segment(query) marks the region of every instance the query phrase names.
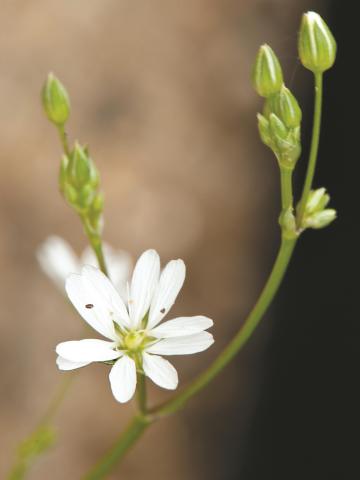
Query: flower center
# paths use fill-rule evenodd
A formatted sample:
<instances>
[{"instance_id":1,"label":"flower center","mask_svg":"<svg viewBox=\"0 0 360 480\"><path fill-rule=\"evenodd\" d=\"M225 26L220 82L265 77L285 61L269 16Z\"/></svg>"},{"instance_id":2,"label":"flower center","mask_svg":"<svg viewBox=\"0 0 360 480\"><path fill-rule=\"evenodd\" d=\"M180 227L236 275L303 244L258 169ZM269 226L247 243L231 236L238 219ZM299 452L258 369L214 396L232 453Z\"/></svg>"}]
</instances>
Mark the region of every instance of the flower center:
<instances>
[{"instance_id":1,"label":"flower center","mask_svg":"<svg viewBox=\"0 0 360 480\"><path fill-rule=\"evenodd\" d=\"M127 333L123 339L123 343L125 348L131 351L135 351L139 349L142 345L146 337L146 333L143 331L129 331L131 332Z\"/></svg>"}]
</instances>

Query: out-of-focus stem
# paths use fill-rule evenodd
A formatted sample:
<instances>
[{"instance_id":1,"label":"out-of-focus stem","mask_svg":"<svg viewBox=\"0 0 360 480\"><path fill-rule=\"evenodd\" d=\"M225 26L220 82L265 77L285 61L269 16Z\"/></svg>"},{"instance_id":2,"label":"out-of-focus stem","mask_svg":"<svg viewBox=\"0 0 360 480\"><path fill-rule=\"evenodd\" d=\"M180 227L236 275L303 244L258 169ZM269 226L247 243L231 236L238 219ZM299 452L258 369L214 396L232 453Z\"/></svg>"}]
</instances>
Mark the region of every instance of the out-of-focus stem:
<instances>
[{"instance_id":1,"label":"out-of-focus stem","mask_svg":"<svg viewBox=\"0 0 360 480\"><path fill-rule=\"evenodd\" d=\"M81 480L97 480L105 478L115 467L122 459L127 452L143 434L147 428L151 423L151 419L144 415L136 415L131 421L127 428L113 446L104 456Z\"/></svg>"}]
</instances>

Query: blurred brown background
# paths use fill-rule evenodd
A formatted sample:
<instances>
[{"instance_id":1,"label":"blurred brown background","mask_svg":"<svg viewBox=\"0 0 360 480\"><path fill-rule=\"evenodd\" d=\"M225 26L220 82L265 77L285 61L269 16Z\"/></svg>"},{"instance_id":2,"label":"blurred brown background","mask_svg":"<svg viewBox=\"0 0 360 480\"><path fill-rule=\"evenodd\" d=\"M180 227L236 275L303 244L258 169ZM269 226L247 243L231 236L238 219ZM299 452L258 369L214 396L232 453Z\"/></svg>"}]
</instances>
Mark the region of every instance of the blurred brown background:
<instances>
[{"instance_id":1,"label":"blurred brown background","mask_svg":"<svg viewBox=\"0 0 360 480\"><path fill-rule=\"evenodd\" d=\"M183 257L189 267L187 281L173 313L192 314L203 313L215 319L215 345L205 353L175 360L183 384L206 366L238 328L256 298L273 259L277 243L278 182L275 162L257 138L255 115L261 103L252 90L248 76L259 44L270 42L282 60L289 84L304 101L310 88L310 76L297 68L296 33L301 13L309 9L327 13L325 2L302 0L236 0L141 1L120 0L35 1L1 0L0 41L1 142L0 209L1 325L0 348L0 478L4 476L11 463L16 444L29 432L41 415L61 376L55 366L54 346L61 340L81 337L83 323L39 269L34 256L35 249L50 234L60 234L80 252L86 243L78 221L56 191L60 149L55 132L43 116L38 95L47 73L52 70L66 85L72 98L72 114L69 126L70 138L89 143L93 158L100 170L106 198L105 239L114 246L128 250L135 257L146 248L157 248L164 262L173 257ZM249 346L227 370L183 412L154 426L111 478L141 479L170 478L177 480L238 478L248 433L252 421L264 360L263 353L272 323L269 317ZM132 405L122 406L114 401L103 365L82 369L57 419L59 445L37 462L28 479L77 479L114 440L133 411ZM150 386L152 402L164 400L168 393ZM231 462L237 462L237 470L231 470Z\"/></svg>"}]
</instances>

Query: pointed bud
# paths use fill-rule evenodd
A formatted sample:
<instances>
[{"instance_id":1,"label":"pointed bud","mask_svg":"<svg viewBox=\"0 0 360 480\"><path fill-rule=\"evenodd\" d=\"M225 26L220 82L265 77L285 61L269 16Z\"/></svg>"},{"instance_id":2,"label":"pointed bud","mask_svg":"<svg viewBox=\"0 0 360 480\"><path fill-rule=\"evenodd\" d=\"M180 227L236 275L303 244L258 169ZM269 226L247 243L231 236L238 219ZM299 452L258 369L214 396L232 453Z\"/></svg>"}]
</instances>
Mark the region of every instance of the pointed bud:
<instances>
[{"instance_id":1,"label":"pointed bud","mask_svg":"<svg viewBox=\"0 0 360 480\"><path fill-rule=\"evenodd\" d=\"M76 143L70 157L68 168L68 179L74 186L79 187L89 184L92 189L97 186L98 182L98 174L88 153L87 149Z\"/></svg>"},{"instance_id":2,"label":"pointed bud","mask_svg":"<svg viewBox=\"0 0 360 480\"><path fill-rule=\"evenodd\" d=\"M78 197L77 191L71 184L67 183L64 184L63 192L64 196L68 202L69 204L74 205L77 203Z\"/></svg>"},{"instance_id":3,"label":"pointed bud","mask_svg":"<svg viewBox=\"0 0 360 480\"><path fill-rule=\"evenodd\" d=\"M303 15L298 40L298 48L300 60L305 67L315 73L321 73L332 67L335 61L336 53L336 42L330 30L322 18L316 12L309 12Z\"/></svg>"},{"instance_id":4,"label":"pointed bud","mask_svg":"<svg viewBox=\"0 0 360 480\"><path fill-rule=\"evenodd\" d=\"M279 118L278 116L273 113L271 113L269 118L270 130L275 139L286 140L286 139L288 135L288 131L284 124Z\"/></svg>"},{"instance_id":5,"label":"pointed bud","mask_svg":"<svg viewBox=\"0 0 360 480\"><path fill-rule=\"evenodd\" d=\"M333 209L325 209L312 215L308 217L304 220L304 225L305 229L306 227L316 229L320 229L326 227L336 219L336 211Z\"/></svg>"},{"instance_id":6,"label":"pointed bud","mask_svg":"<svg viewBox=\"0 0 360 480\"><path fill-rule=\"evenodd\" d=\"M310 215L314 213L322 210L326 207L330 200L330 196L326 192L326 188L318 188L320 189L310 191L308 198L305 209L305 215Z\"/></svg>"},{"instance_id":7,"label":"pointed bud","mask_svg":"<svg viewBox=\"0 0 360 480\"><path fill-rule=\"evenodd\" d=\"M259 49L252 72L252 79L254 88L259 95L266 98L279 91L283 82L282 70L279 61L271 47L267 45L263 45Z\"/></svg>"},{"instance_id":8,"label":"pointed bud","mask_svg":"<svg viewBox=\"0 0 360 480\"><path fill-rule=\"evenodd\" d=\"M104 205L104 197L102 193L100 191L94 198L92 205L92 210L97 213L102 212Z\"/></svg>"},{"instance_id":9,"label":"pointed bud","mask_svg":"<svg viewBox=\"0 0 360 480\"><path fill-rule=\"evenodd\" d=\"M68 119L70 112L70 102L68 94L65 88L57 78L50 72L42 90L42 101L45 112L50 121L59 126L64 125Z\"/></svg>"},{"instance_id":10,"label":"pointed bud","mask_svg":"<svg viewBox=\"0 0 360 480\"><path fill-rule=\"evenodd\" d=\"M259 135L261 139L264 144L271 148L273 147L273 142L271 136L268 120L262 115L261 114L257 114Z\"/></svg>"},{"instance_id":11,"label":"pointed bud","mask_svg":"<svg viewBox=\"0 0 360 480\"><path fill-rule=\"evenodd\" d=\"M280 92L274 96L274 113L280 118L287 128L294 128L299 126L301 122L302 114L300 107L296 99L289 89L284 85L282 85Z\"/></svg>"}]
</instances>

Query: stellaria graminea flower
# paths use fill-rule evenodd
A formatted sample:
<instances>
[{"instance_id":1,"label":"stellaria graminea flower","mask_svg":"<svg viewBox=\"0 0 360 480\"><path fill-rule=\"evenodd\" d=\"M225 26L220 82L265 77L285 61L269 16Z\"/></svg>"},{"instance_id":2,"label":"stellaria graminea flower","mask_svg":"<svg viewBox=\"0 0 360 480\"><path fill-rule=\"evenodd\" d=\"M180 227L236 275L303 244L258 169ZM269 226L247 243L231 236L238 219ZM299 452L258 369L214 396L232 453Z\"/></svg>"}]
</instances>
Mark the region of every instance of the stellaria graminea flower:
<instances>
[{"instance_id":1,"label":"stellaria graminea flower","mask_svg":"<svg viewBox=\"0 0 360 480\"><path fill-rule=\"evenodd\" d=\"M136 389L137 370L142 372L160 387L167 389L176 389L178 382L177 370L160 355L177 355L197 353L207 349L213 342L213 336L205 330L213 326L213 321L205 316L180 317L159 324L172 307L185 279L185 265L181 259L170 261L160 274L160 260L156 250L147 250L140 257L136 264L128 291L128 302L125 304L107 277L99 270L91 266L84 266L80 275L74 274L67 279L66 290L71 301L79 313L89 325L109 340L91 339L64 342L57 345L56 350L58 355L57 364L60 370L72 370L96 362L114 362L109 375L112 392L117 401L125 402L131 399Z\"/></svg>"},{"instance_id":2,"label":"stellaria graminea flower","mask_svg":"<svg viewBox=\"0 0 360 480\"><path fill-rule=\"evenodd\" d=\"M43 271L63 293L66 279L70 273L79 273L83 265L98 265L96 257L91 247L87 247L79 258L75 253L71 247L65 240L58 236L52 235L47 238L38 248L36 254L40 266ZM110 278L116 288L120 293L123 298L126 298L126 283L129 278L132 264L130 255L126 252L122 250L115 250L109 244L104 244L104 255L106 260Z\"/></svg>"}]
</instances>

